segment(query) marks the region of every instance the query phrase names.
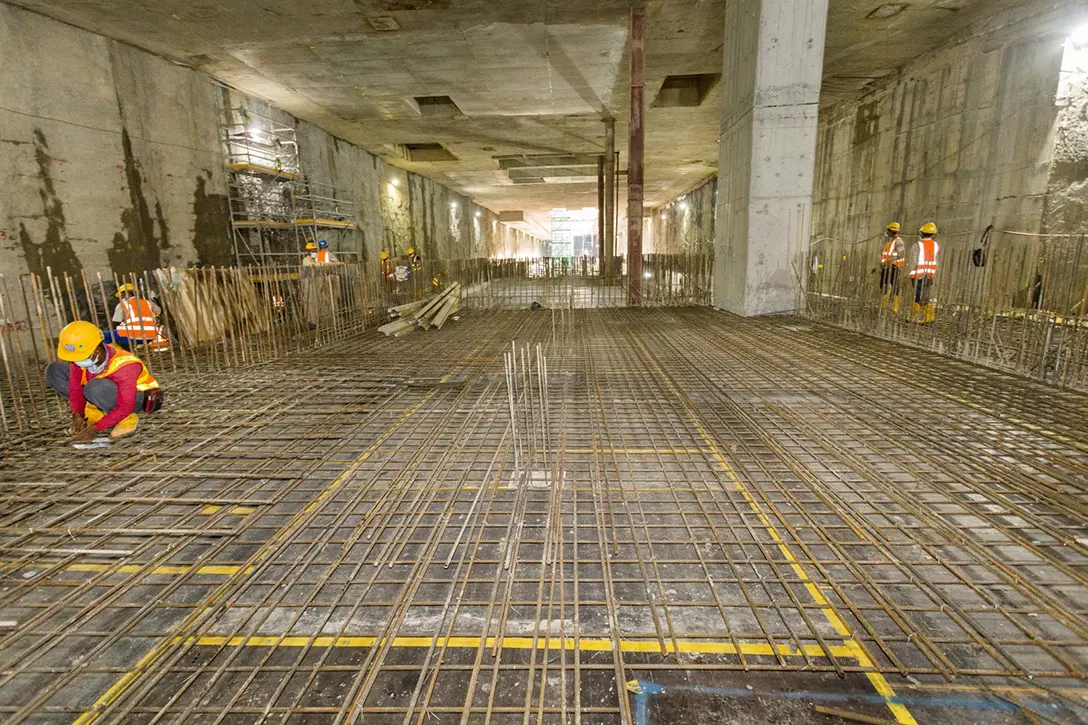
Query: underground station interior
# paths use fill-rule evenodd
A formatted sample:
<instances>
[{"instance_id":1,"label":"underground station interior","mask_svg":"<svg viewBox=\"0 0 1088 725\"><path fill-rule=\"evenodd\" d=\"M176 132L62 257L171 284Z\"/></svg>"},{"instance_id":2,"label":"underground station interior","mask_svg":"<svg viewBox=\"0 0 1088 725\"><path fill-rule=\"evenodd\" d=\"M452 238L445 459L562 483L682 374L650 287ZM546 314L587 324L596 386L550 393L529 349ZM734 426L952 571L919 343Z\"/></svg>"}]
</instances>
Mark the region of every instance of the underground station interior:
<instances>
[{"instance_id":1,"label":"underground station interior","mask_svg":"<svg viewBox=\"0 0 1088 725\"><path fill-rule=\"evenodd\" d=\"M0 4L0 665L0 722L33 724L715 725L1088 723L1088 6L1068 0L543 0L225 0L218 2L3 0Z\"/></svg>"}]
</instances>

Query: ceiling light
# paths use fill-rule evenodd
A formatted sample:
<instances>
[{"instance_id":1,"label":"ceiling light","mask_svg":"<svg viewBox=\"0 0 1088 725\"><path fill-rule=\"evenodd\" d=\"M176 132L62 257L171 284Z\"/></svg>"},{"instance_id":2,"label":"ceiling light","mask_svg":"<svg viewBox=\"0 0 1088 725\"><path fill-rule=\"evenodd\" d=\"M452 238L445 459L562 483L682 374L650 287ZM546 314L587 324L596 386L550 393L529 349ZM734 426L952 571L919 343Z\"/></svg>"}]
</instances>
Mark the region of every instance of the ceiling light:
<instances>
[{"instance_id":1,"label":"ceiling light","mask_svg":"<svg viewBox=\"0 0 1088 725\"><path fill-rule=\"evenodd\" d=\"M395 186L394 187L398 185L399 181L397 178L393 178L389 182L391 186Z\"/></svg>"},{"instance_id":2,"label":"ceiling light","mask_svg":"<svg viewBox=\"0 0 1088 725\"><path fill-rule=\"evenodd\" d=\"M452 210L458 208L458 204L455 200L453 203L452 201L450 205Z\"/></svg>"},{"instance_id":3,"label":"ceiling light","mask_svg":"<svg viewBox=\"0 0 1088 725\"><path fill-rule=\"evenodd\" d=\"M901 3L883 4L874 10L866 17L873 19L884 19L892 17L898 14L907 8L907 4Z\"/></svg>"},{"instance_id":4,"label":"ceiling light","mask_svg":"<svg viewBox=\"0 0 1088 725\"><path fill-rule=\"evenodd\" d=\"M1073 46L1080 48L1088 45L1088 23L1085 23L1077 28L1070 36L1069 39Z\"/></svg>"}]
</instances>

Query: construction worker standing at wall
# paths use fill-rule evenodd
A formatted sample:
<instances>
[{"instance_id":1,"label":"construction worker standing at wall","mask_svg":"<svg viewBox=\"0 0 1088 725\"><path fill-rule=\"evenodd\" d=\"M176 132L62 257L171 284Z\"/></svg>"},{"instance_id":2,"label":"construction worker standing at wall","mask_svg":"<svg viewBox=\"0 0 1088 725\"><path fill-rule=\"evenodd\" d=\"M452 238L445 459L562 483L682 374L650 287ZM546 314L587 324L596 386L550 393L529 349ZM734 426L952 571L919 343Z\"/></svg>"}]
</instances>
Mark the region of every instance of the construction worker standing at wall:
<instances>
[{"instance_id":1,"label":"construction worker standing at wall","mask_svg":"<svg viewBox=\"0 0 1088 725\"><path fill-rule=\"evenodd\" d=\"M917 253L915 266L909 274L915 286L915 298L911 316L911 322L921 312L921 324L927 324L935 321L935 309L931 297L931 290L933 281L936 275L940 248L934 237L938 233L935 223L929 222L922 226L919 232L919 239L916 245Z\"/></svg>"},{"instance_id":2,"label":"construction worker standing at wall","mask_svg":"<svg viewBox=\"0 0 1088 725\"><path fill-rule=\"evenodd\" d=\"M116 329L104 333L106 343L114 343L130 351L135 345L145 345L151 350L164 351L169 349L169 344L158 321L161 310L157 304L138 295L134 284L122 284L115 293L119 301L112 317Z\"/></svg>"},{"instance_id":3,"label":"construction worker standing at wall","mask_svg":"<svg viewBox=\"0 0 1088 725\"><path fill-rule=\"evenodd\" d=\"M105 343L102 331L90 322L78 321L69 324L61 330L57 350L58 361L49 364L46 371L47 384L58 394L68 400L72 416L70 431L76 444L90 443L96 435L112 428L111 437L118 438L134 433L138 422L137 411L151 413L162 407L162 392L157 382L140 359L117 346Z\"/></svg>"},{"instance_id":4,"label":"construction worker standing at wall","mask_svg":"<svg viewBox=\"0 0 1088 725\"><path fill-rule=\"evenodd\" d=\"M901 270L905 263L905 245L900 235L901 228L899 222L892 222L886 227L885 240L881 253L881 276L882 306L886 308L889 296L893 296L893 311L898 313L899 305L899 278Z\"/></svg>"},{"instance_id":5,"label":"construction worker standing at wall","mask_svg":"<svg viewBox=\"0 0 1088 725\"><path fill-rule=\"evenodd\" d=\"M318 244L318 252L315 259L318 264L327 264L336 263L339 261L333 252L328 249L329 245L328 241L325 239L321 239Z\"/></svg>"},{"instance_id":6,"label":"construction worker standing at wall","mask_svg":"<svg viewBox=\"0 0 1088 725\"><path fill-rule=\"evenodd\" d=\"M311 240L308 240L305 246L306 254L301 261L302 266L310 266L318 264L318 247L316 243Z\"/></svg>"}]
</instances>

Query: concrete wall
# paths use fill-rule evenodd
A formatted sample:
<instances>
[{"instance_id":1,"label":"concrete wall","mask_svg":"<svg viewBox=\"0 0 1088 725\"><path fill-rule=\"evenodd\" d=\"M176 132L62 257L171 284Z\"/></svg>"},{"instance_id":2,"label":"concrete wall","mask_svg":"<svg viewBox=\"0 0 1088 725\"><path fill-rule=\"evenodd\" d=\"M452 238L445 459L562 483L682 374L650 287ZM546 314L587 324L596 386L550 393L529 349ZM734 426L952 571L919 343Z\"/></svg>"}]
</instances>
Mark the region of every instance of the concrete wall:
<instances>
[{"instance_id":1,"label":"concrete wall","mask_svg":"<svg viewBox=\"0 0 1088 725\"><path fill-rule=\"evenodd\" d=\"M717 176L708 179L694 189L647 213L648 218L645 250L646 254L704 254L712 252L714 244Z\"/></svg>"},{"instance_id":2,"label":"concrete wall","mask_svg":"<svg viewBox=\"0 0 1088 725\"><path fill-rule=\"evenodd\" d=\"M205 76L137 49L0 3L0 48L4 48L4 70L0 74L0 272L16 294L21 274L51 270L55 273L137 272L163 265L232 264L234 259L230 230L227 179L219 136L220 104L251 107L296 127L302 171L312 180L342 187L357 206L360 229L329 236L330 242L365 259L376 259L382 248L414 246L430 256L453 258L511 246L501 235L525 236L500 224L483 223L477 234L471 201L432 181L393 168L363 150L253 98L220 87ZM388 183L398 177L403 199L391 199ZM14 322L25 316L20 306L6 315Z\"/></svg>"},{"instance_id":3,"label":"concrete wall","mask_svg":"<svg viewBox=\"0 0 1088 725\"><path fill-rule=\"evenodd\" d=\"M898 77L878 86L859 102L822 108L817 154L813 235L851 241L879 235L888 221L900 220L909 236L925 221L936 221L943 240L978 240L974 233L992 223L998 228L1035 232L1046 227L1044 219L1057 113L1055 98L1062 56L1061 39L1054 31L1054 14L1032 14L1047 3L1026 3L1016 14L994 17L938 51L903 69ZM1079 181L1085 180L1081 169L1073 171Z\"/></svg>"}]
</instances>

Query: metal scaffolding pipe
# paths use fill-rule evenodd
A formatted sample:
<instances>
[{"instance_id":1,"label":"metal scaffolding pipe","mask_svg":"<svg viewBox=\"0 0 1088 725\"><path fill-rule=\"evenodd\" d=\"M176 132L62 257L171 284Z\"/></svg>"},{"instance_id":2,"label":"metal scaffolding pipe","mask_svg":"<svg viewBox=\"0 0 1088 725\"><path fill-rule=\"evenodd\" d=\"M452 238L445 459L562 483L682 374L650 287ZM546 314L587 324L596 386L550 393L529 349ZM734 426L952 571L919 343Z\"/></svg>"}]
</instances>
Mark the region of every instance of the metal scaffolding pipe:
<instances>
[{"instance_id":1,"label":"metal scaffolding pipe","mask_svg":"<svg viewBox=\"0 0 1088 725\"><path fill-rule=\"evenodd\" d=\"M636 8L631 12L630 35L630 112L628 166L628 223L627 246L628 299L630 305L638 305L641 299L642 273L643 168L644 144L644 48L645 8Z\"/></svg>"},{"instance_id":2,"label":"metal scaffolding pipe","mask_svg":"<svg viewBox=\"0 0 1088 725\"><path fill-rule=\"evenodd\" d=\"M597 170L598 174L597 185L598 198L597 202L598 222L598 238L597 243L598 269L603 270L605 245L605 220L606 214L604 205L605 199L605 162L603 156L599 156L597 162Z\"/></svg>"}]
</instances>

